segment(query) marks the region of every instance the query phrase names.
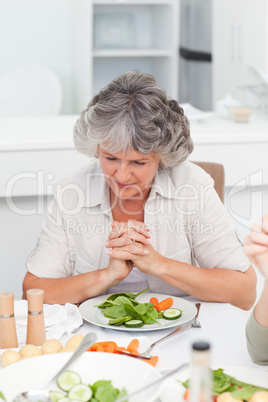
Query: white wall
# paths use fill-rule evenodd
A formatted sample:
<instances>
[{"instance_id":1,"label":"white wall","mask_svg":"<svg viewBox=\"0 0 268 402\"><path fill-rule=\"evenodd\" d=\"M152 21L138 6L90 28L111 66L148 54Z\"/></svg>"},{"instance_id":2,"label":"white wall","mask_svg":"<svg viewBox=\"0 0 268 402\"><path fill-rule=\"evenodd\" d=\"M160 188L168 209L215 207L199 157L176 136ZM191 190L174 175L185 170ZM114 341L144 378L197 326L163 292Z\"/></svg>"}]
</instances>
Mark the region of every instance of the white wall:
<instances>
[{"instance_id":1,"label":"white wall","mask_svg":"<svg viewBox=\"0 0 268 402\"><path fill-rule=\"evenodd\" d=\"M22 298L22 282L26 272L25 261L27 257L35 246L40 230L42 221L45 215L46 210L46 206L49 200L45 197L38 201L43 203L44 207L44 214L25 215L12 211L5 198L0 198L0 241L1 269L0 292L7 291L13 292L16 299ZM13 201L18 209L24 210L37 208L37 197L16 197Z\"/></svg>"},{"instance_id":2,"label":"white wall","mask_svg":"<svg viewBox=\"0 0 268 402\"><path fill-rule=\"evenodd\" d=\"M63 103L62 114L72 114L76 105L73 104L73 81L72 76L73 72L72 59L72 25L71 0L0 0L0 47L1 51L0 74L0 79L11 70L17 67L30 64L46 66L53 70L58 76L61 82L63 89Z\"/></svg>"}]
</instances>

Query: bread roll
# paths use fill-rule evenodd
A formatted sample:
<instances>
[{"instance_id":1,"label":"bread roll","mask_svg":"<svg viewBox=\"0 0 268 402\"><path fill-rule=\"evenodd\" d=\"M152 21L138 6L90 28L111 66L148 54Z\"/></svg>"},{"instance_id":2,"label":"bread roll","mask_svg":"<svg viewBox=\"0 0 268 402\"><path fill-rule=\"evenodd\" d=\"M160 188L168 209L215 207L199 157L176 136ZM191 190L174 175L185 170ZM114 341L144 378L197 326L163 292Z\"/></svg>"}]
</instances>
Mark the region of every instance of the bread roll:
<instances>
[{"instance_id":1,"label":"bread roll","mask_svg":"<svg viewBox=\"0 0 268 402\"><path fill-rule=\"evenodd\" d=\"M249 400L249 402L268 402L268 392L266 391L258 391L256 392L255 392Z\"/></svg>"},{"instance_id":2,"label":"bread roll","mask_svg":"<svg viewBox=\"0 0 268 402\"><path fill-rule=\"evenodd\" d=\"M57 353L61 351L63 347L61 342L57 339L49 339L42 344L41 349L43 354Z\"/></svg>"},{"instance_id":3,"label":"bread roll","mask_svg":"<svg viewBox=\"0 0 268 402\"><path fill-rule=\"evenodd\" d=\"M5 350L2 354L1 358L2 364L5 367L20 360L22 358L19 352L18 351L10 350Z\"/></svg>"},{"instance_id":4,"label":"bread roll","mask_svg":"<svg viewBox=\"0 0 268 402\"><path fill-rule=\"evenodd\" d=\"M35 356L38 356L42 354L41 350L36 346L34 345L29 344L24 346L19 350L19 352L22 358L27 358Z\"/></svg>"}]
</instances>

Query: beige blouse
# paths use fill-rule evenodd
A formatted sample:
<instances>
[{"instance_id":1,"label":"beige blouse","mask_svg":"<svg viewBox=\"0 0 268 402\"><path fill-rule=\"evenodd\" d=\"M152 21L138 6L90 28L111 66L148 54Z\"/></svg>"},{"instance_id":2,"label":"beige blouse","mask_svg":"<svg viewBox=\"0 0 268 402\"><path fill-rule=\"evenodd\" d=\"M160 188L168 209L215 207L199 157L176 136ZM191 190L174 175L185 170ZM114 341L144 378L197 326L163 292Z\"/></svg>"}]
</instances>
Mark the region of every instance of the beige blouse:
<instances>
[{"instance_id":1,"label":"beige blouse","mask_svg":"<svg viewBox=\"0 0 268 402\"><path fill-rule=\"evenodd\" d=\"M225 208L219 198L213 186L213 181L209 175L199 167L189 162L184 162L177 167L158 171L155 177L150 194L145 207L145 222L150 230L152 246L160 253L169 258L209 269L214 268L226 268L245 272L251 264L243 252L242 246L233 224ZM111 229L112 216L109 197L109 189L104 179L99 162L94 159L77 172L67 178L55 187L55 195L42 226L42 231L37 244L27 260L26 264L28 271L39 277L48 277L53 278L71 276L107 267L109 260L104 244ZM147 278L149 291L177 296L186 295L182 291L164 282L151 274L136 280L144 283ZM121 284L123 289L126 284L123 280Z\"/></svg>"}]
</instances>

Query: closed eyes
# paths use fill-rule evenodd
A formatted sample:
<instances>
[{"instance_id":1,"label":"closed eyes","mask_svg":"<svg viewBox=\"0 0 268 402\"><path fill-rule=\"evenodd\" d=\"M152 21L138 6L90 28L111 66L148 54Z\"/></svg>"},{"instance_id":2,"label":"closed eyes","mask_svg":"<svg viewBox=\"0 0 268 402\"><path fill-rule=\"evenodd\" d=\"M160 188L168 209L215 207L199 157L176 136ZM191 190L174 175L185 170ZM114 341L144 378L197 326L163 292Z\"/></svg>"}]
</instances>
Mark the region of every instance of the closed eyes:
<instances>
[{"instance_id":1,"label":"closed eyes","mask_svg":"<svg viewBox=\"0 0 268 402\"><path fill-rule=\"evenodd\" d=\"M144 162L134 161L130 161L133 163L139 166L143 166L147 163ZM118 159L114 157L106 157L107 160L111 161L115 161Z\"/></svg>"}]
</instances>

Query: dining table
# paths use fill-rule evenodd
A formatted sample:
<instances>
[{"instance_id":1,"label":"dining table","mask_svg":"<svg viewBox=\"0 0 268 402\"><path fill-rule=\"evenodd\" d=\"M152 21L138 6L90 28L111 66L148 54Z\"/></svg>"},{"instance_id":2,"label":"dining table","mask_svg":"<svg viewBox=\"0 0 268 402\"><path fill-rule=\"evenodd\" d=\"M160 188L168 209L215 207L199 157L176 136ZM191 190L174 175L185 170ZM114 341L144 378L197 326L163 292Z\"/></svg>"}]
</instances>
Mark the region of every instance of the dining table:
<instances>
[{"instance_id":1,"label":"dining table","mask_svg":"<svg viewBox=\"0 0 268 402\"><path fill-rule=\"evenodd\" d=\"M191 357L191 346L196 341L208 341L211 347L211 366L220 367L224 366L255 367L261 368L268 371L268 366L261 366L254 363L251 358L248 352L245 331L247 320L251 311L245 311L226 303L205 302L191 296L189 296L184 299L194 304L201 301L201 306L198 319L201 325L200 328L191 328L184 332L178 333L156 346L150 354L158 354L159 358L159 367L163 367L163 371L171 369L185 362L189 362ZM140 340L140 349L141 351L154 342L172 332L175 328L170 328L151 331L121 331L101 327L83 320L83 323L77 332L84 334L91 332L96 333L98 341L107 340L115 341L119 346L125 344L131 339L136 338ZM63 345L73 334L64 334L61 339Z\"/></svg>"},{"instance_id":2,"label":"dining table","mask_svg":"<svg viewBox=\"0 0 268 402\"><path fill-rule=\"evenodd\" d=\"M192 344L197 341L205 341L210 344L211 356L211 367L216 368L233 367L242 368L259 371L266 372L268 377L268 365L259 365L253 362L248 352L245 331L247 321L253 310L245 311L228 303L210 302L203 301L191 296L186 296L182 298L193 304L201 303L198 319L200 323L200 327L193 327L183 332L179 332L159 344L152 350L151 354L160 357L156 367L162 375L186 362L190 362L191 358ZM143 351L150 345L156 341L172 332L177 327L171 327L148 331L140 328L131 331L114 328L109 328L90 322L86 319L81 319L81 325L72 332L65 332L59 339L63 345L76 333L84 335L90 332L96 333L97 341L115 341L118 346L126 346L134 337L140 341L139 351ZM262 284L263 283L259 282L259 287L258 298L260 295ZM5 369L0 365L0 372ZM128 357L128 359L136 359L133 357Z\"/></svg>"}]
</instances>

